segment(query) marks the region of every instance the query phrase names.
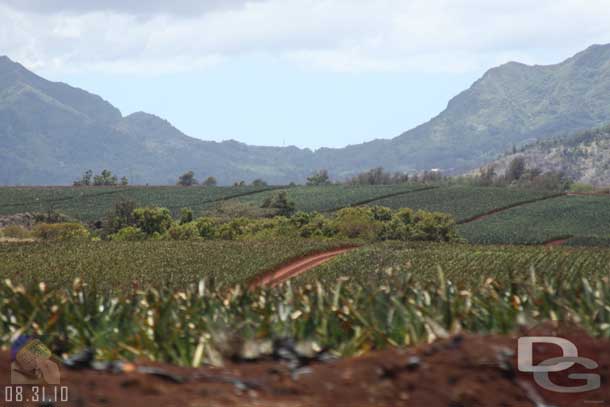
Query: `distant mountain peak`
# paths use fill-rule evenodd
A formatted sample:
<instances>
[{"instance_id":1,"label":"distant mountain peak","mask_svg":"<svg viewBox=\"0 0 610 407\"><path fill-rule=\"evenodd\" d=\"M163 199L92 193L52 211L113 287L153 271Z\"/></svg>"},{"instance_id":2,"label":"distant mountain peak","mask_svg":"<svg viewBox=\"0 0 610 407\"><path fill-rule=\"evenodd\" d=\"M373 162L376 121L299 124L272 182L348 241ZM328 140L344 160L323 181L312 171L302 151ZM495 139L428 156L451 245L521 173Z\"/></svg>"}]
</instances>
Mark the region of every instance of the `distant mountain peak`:
<instances>
[{"instance_id":1,"label":"distant mountain peak","mask_svg":"<svg viewBox=\"0 0 610 407\"><path fill-rule=\"evenodd\" d=\"M377 140L344 148L311 150L292 148L250 146L236 141L208 142L188 137L166 120L152 114L138 112L123 118L119 111L100 97L63 84L46 81L5 57L0 59L0 146L0 184L47 184L68 182L84 170L109 168L118 173L133 171L139 182L172 183L178 175L188 170L217 177L221 183L262 178L272 183L303 181L313 170L326 169L337 179L383 165L387 170L412 172L440 168L446 173L460 173L479 166L511 148L558 134L591 128L610 122L610 44L593 46L558 64L541 66L512 62L491 69L469 88L452 99L445 110L431 120L393 139ZM30 86L38 97L25 97ZM68 115L69 108L80 113ZM1 67L21 67L12 70Z\"/></svg>"}]
</instances>

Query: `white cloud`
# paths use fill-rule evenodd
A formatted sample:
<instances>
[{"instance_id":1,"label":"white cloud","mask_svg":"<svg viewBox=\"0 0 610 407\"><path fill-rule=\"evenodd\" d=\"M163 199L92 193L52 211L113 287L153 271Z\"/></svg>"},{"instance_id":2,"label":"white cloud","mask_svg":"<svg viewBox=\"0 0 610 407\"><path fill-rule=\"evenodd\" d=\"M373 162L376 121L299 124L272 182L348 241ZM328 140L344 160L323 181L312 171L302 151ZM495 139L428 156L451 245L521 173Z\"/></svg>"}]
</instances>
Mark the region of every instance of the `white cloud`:
<instances>
[{"instance_id":1,"label":"white cloud","mask_svg":"<svg viewBox=\"0 0 610 407\"><path fill-rule=\"evenodd\" d=\"M179 1L171 3L159 0L146 2L135 1L33 0L0 0L0 52L24 63L27 67L59 70L103 70L156 73L200 69L242 55L263 54L311 69L338 71L383 71L442 72L471 71L512 59L532 63L558 62L560 58L596 42L610 42L607 26L610 16L607 0L522 0L500 1L478 0L273 0L250 2L239 0L224 2Z\"/></svg>"}]
</instances>

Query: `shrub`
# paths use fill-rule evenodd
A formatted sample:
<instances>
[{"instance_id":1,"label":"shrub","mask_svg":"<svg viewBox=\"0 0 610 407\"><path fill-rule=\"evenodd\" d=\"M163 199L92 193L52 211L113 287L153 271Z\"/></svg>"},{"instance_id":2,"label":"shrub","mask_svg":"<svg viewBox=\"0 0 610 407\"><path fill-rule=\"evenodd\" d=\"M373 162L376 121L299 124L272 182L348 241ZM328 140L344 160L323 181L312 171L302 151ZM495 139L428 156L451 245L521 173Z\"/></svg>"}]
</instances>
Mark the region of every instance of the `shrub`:
<instances>
[{"instance_id":1,"label":"shrub","mask_svg":"<svg viewBox=\"0 0 610 407\"><path fill-rule=\"evenodd\" d=\"M187 223L178 225L174 225L168 230L167 235L170 239L175 240L195 240L200 239L199 231L195 223L191 222L192 223Z\"/></svg>"},{"instance_id":2,"label":"shrub","mask_svg":"<svg viewBox=\"0 0 610 407\"><path fill-rule=\"evenodd\" d=\"M121 229L115 234L110 235L110 239L114 241L139 241L146 240L147 236L144 232L137 228L132 226L128 226Z\"/></svg>"},{"instance_id":3,"label":"shrub","mask_svg":"<svg viewBox=\"0 0 610 407\"><path fill-rule=\"evenodd\" d=\"M413 240L419 240L445 242L456 240L458 236L455 230L455 221L450 215L443 213L437 212L417 211L415 214L414 233Z\"/></svg>"},{"instance_id":4,"label":"shrub","mask_svg":"<svg viewBox=\"0 0 610 407\"><path fill-rule=\"evenodd\" d=\"M55 224L41 223L34 226L32 233L34 237L47 241L61 241L84 240L89 238L89 231L82 225L78 223L59 223Z\"/></svg>"},{"instance_id":5,"label":"shrub","mask_svg":"<svg viewBox=\"0 0 610 407\"><path fill-rule=\"evenodd\" d=\"M249 220L245 218L238 218L229 222L221 224L218 228L217 236L221 239L226 240L234 240L241 236L245 234L247 227L249 223Z\"/></svg>"},{"instance_id":6,"label":"shrub","mask_svg":"<svg viewBox=\"0 0 610 407\"><path fill-rule=\"evenodd\" d=\"M345 208L338 211L336 217L332 222L339 235L351 239L360 239L373 240L379 235L381 228L381 224L374 219L373 211L367 207L358 207L356 208Z\"/></svg>"},{"instance_id":7,"label":"shrub","mask_svg":"<svg viewBox=\"0 0 610 407\"><path fill-rule=\"evenodd\" d=\"M214 218L208 217L201 217L194 222L196 227L198 231L199 236L205 239L211 240L216 238L218 234L218 222Z\"/></svg>"},{"instance_id":8,"label":"shrub","mask_svg":"<svg viewBox=\"0 0 610 407\"><path fill-rule=\"evenodd\" d=\"M136 202L132 200L122 199L114 203L112 211L107 214L103 224L104 230L106 234L110 234L115 233L126 227L135 225L134 211L137 206Z\"/></svg>"},{"instance_id":9,"label":"shrub","mask_svg":"<svg viewBox=\"0 0 610 407\"><path fill-rule=\"evenodd\" d=\"M59 212L53 210L49 210L46 212L40 212L34 213L34 221L37 223L47 223L51 224L56 223L72 223L72 219L68 216Z\"/></svg>"},{"instance_id":10,"label":"shrub","mask_svg":"<svg viewBox=\"0 0 610 407\"><path fill-rule=\"evenodd\" d=\"M595 189L593 185L581 183L575 183L571 185L570 191L574 193L591 193L595 191Z\"/></svg>"},{"instance_id":11,"label":"shrub","mask_svg":"<svg viewBox=\"0 0 610 407\"><path fill-rule=\"evenodd\" d=\"M295 203L289 200L286 191L282 191L272 195L266 199L263 203L261 207L268 209L274 209L277 215L282 216L286 216L288 217L294 214L295 210Z\"/></svg>"},{"instance_id":12,"label":"shrub","mask_svg":"<svg viewBox=\"0 0 610 407\"><path fill-rule=\"evenodd\" d=\"M155 207L147 207L145 208L138 208L133 211L133 214L136 226L141 230L148 235L153 235L155 232L161 235L167 231L173 224L173 219L168 209Z\"/></svg>"},{"instance_id":13,"label":"shrub","mask_svg":"<svg viewBox=\"0 0 610 407\"><path fill-rule=\"evenodd\" d=\"M0 230L0 235L7 238L24 239L31 237L30 231L23 227L18 225L10 225Z\"/></svg>"},{"instance_id":14,"label":"shrub","mask_svg":"<svg viewBox=\"0 0 610 407\"><path fill-rule=\"evenodd\" d=\"M195 177L193 171L188 171L179 177L178 182L177 180L177 185L182 186L188 187L199 184Z\"/></svg>"},{"instance_id":15,"label":"shrub","mask_svg":"<svg viewBox=\"0 0 610 407\"><path fill-rule=\"evenodd\" d=\"M180 224L184 224L191 223L193 220L193 211L189 208L182 208L180 212Z\"/></svg>"}]
</instances>

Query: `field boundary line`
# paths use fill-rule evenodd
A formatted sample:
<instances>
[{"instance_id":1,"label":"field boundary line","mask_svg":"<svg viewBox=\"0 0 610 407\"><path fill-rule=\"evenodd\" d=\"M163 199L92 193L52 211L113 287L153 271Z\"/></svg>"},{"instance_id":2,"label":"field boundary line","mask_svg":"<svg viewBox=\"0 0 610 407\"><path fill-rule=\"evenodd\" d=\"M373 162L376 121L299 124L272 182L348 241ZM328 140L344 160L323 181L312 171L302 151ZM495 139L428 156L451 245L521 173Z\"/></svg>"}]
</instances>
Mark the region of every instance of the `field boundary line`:
<instances>
[{"instance_id":1,"label":"field boundary line","mask_svg":"<svg viewBox=\"0 0 610 407\"><path fill-rule=\"evenodd\" d=\"M197 204L186 206L184 204L175 206L171 206L165 207L170 210L174 209L178 209L186 207L192 208L196 208L203 205L214 203L227 201L232 199L239 198L246 196L254 195L267 192L288 189L285 187L271 187L255 191L250 191L242 193L224 197L210 200L198 202Z\"/></svg>"},{"instance_id":2,"label":"field boundary line","mask_svg":"<svg viewBox=\"0 0 610 407\"><path fill-rule=\"evenodd\" d=\"M43 205L70 201L78 199L86 199L97 198L103 196L132 192L140 188L150 188L148 187L138 187L134 186L113 190L81 195L76 195L71 196L38 201L30 200L32 201L22 202L0 205L0 209L20 207L35 204ZM196 205L203 205L211 203L219 202L241 197L261 193L282 189L287 189L282 186L280 187L271 187L254 191L250 191L215 199L205 201L197 203ZM176 206L166 207L169 209L179 209L185 207L185 204ZM65 187L66 189L71 188L79 188L77 187Z\"/></svg>"},{"instance_id":3,"label":"field boundary line","mask_svg":"<svg viewBox=\"0 0 610 407\"><path fill-rule=\"evenodd\" d=\"M485 219L498 213L506 211L515 208L535 203L558 198L568 196L570 196L566 193L559 193L543 197L517 202L503 207L497 208L482 214L477 215L457 222L458 225L466 224Z\"/></svg>"},{"instance_id":4,"label":"field boundary line","mask_svg":"<svg viewBox=\"0 0 610 407\"><path fill-rule=\"evenodd\" d=\"M547 240L542 243L543 246L562 246L575 236L569 235L565 235L563 236L558 236Z\"/></svg>"},{"instance_id":5,"label":"field boundary line","mask_svg":"<svg viewBox=\"0 0 610 407\"><path fill-rule=\"evenodd\" d=\"M332 212L347 207L356 207L372 203L379 200L405 195L441 188L437 186L428 186L430 187L425 187L417 189L405 191L390 193L391 194L382 195L369 199L353 203L347 206L342 206L329 209L320 212L325 213Z\"/></svg>"},{"instance_id":6,"label":"field boundary line","mask_svg":"<svg viewBox=\"0 0 610 407\"><path fill-rule=\"evenodd\" d=\"M40 204L54 203L70 201L76 199L82 199L95 198L100 196L111 195L118 193L131 191L136 188L131 187L127 187L123 189L114 190L110 191L106 191L78 196L76 195L67 197L38 201L34 201L22 202L10 204L0 205L0 208L5 208L25 206L33 203ZM79 188L77 187L65 187L68 188Z\"/></svg>"}]
</instances>

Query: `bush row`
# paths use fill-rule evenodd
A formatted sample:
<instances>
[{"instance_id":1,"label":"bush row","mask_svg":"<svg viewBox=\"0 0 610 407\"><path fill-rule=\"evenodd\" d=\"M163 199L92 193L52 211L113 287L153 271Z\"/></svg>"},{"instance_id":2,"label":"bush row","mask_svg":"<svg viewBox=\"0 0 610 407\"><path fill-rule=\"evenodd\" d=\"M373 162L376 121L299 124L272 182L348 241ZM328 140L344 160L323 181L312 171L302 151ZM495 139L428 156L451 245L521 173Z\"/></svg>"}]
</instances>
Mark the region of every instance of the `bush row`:
<instances>
[{"instance_id":1,"label":"bush row","mask_svg":"<svg viewBox=\"0 0 610 407\"><path fill-rule=\"evenodd\" d=\"M196 240L200 239L215 240L234 240L252 238L293 237L304 237L356 239L369 241L388 240L415 241L458 241L454 219L449 215L437 212L415 211L408 209L393 210L379 206L369 207L343 208L331 217L316 213L297 212L292 217L276 216L272 218L252 218L240 217L228 220L214 217L202 217L195 220L187 209L183 211L180 221L175 221L168 209L151 207L134 209L131 218L133 222L110 235L110 240L129 241L152 239L183 240Z\"/></svg>"}]
</instances>

